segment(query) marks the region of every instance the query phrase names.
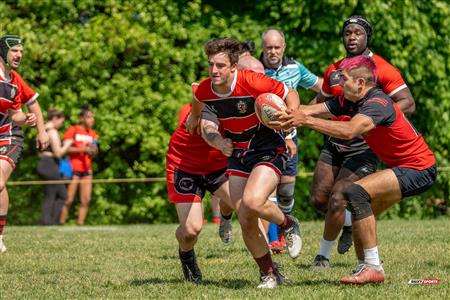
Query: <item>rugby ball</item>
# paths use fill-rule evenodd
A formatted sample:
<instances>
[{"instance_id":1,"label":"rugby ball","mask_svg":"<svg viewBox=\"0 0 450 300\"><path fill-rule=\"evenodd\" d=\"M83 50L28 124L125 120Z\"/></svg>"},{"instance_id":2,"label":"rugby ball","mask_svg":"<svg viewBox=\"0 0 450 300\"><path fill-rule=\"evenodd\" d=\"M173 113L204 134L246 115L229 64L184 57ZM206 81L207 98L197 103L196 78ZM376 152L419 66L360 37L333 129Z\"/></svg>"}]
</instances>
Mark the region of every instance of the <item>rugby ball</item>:
<instances>
[{"instance_id":1,"label":"rugby ball","mask_svg":"<svg viewBox=\"0 0 450 300\"><path fill-rule=\"evenodd\" d=\"M255 105L255 112L260 122L265 126L270 127L268 124L271 121L277 121L276 112L286 111L287 108L285 102L278 96L274 94L270 93L265 93L260 95L256 98Z\"/></svg>"}]
</instances>

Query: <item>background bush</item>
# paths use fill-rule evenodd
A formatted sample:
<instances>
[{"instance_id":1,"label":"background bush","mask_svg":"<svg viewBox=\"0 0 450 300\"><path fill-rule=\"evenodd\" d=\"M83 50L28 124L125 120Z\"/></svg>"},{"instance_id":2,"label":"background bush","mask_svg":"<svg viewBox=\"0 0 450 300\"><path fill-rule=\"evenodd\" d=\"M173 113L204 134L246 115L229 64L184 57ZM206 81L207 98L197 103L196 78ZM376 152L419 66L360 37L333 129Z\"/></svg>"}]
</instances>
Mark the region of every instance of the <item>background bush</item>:
<instances>
[{"instance_id":1,"label":"background bush","mask_svg":"<svg viewBox=\"0 0 450 300\"><path fill-rule=\"evenodd\" d=\"M85 103L89 103L95 112L97 122L95 128L101 136L101 156L96 160L95 178L142 177L163 177L165 154L170 136L176 125L175 121L179 107L190 100L190 83L207 76L207 65L202 47L205 42L218 36L229 36L244 40L255 40L260 51L261 32L269 27L279 28L286 33L287 52L317 74L321 76L329 64L345 55L340 36L341 25L348 16L355 14L367 16L373 25L374 33L371 49L388 60L400 70L408 84L416 101L417 110L411 119L435 152L440 166L449 166L450 116L450 94L448 72L450 67L449 6L445 1L397 1L375 0L370 2L351 0L305 1L199 1L86 0L70 1L44 0L8 0L0 3L1 33L17 33L25 40L25 56L19 73L41 94L39 99L43 108L56 107L64 110L71 123L76 123L78 110ZM165 183L95 185L88 223L172 222L176 220L175 209L167 203ZM434 188L423 196L404 201L389 212L385 217L432 217L440 214L433 208L434 198L448 199L450 187L449 172L441 172ZM35 186L20 187L10 186L10 222L16 224L35 224L39 218L43 187ZM313 171L323 140L320 134L307 129L300 131L301 141L299 147L302 171ZM27 143L23 158L11 180L36 179L37 154L34 148L34 129L26 129ZM311 177L298 179L296 195L297 206L296 213L302 219L318 218L308 202ZM314 94L300 90L304 102L312 98Z\"/></svg>"}]
</instances>

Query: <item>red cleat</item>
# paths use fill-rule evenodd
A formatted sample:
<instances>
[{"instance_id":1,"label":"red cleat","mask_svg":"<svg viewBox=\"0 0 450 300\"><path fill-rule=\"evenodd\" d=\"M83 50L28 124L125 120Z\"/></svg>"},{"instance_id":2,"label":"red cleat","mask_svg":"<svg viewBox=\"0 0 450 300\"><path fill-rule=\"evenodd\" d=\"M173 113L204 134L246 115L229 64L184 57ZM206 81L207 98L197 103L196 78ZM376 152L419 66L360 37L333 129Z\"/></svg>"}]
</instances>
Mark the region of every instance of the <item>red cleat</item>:
<instances>
[{"instance_id":1,"label":"red cleat","mask_svg":"<svg viewBox=\"0 0 450 300\"><path fill-rule=\"evenodd\" d=\"M278 234L279 243L281 247L285 248L287 247L284 236L282 234Z\"/></svg>"},{"instance_id":2,"label":"red cleat","mask_svg":"<svg viewBox=\"0 0 450 300\"><path fill-rule=\"evenodd\" d=\"M284 249L284 247L282 247L279 241L273 241L273 242L269 244L269 247L273 253L274 254L282 254Z\"/></svg>"},{"instance_id":3,"label":"red cleat","mask_svg":"<svg viewBox=\"0 0 450 300\"><path fill-rule=\"evenodd\" d=\"M358 271L350 275L342 277L339 281L343 284L347 284L360 285L371 283L383 283L385 275L382 266L374 266L366 264L361 265Z\"/></svg>"},{"instance_id":4,"label":"red cleat","mask_svg":"<svg viewBox=\"0 0 450 300\"><path fill-rule=\"evenodd\" d=\"M220 223L220 217L213 217L212 220L213 223L219 225Z\"/></svg>"}]
</instances>

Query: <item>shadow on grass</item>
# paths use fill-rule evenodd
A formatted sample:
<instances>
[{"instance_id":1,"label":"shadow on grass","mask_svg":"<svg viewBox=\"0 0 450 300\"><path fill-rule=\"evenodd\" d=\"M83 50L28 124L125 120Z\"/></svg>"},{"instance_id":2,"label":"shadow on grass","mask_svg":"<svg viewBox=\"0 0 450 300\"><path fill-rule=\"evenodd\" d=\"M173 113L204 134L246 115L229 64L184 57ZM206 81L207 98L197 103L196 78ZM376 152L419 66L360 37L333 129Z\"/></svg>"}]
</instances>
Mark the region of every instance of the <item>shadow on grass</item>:
<instances>
[{"instance_id":1,"label":"shadow on grass","mask_svg":"<svg viewBox=\"0 0 450 300\"><path fill-rule=\"evenodd\" d=\"M225 279L219 281L209 280L205 280L199 285L208 286L213 286L231 289L241 289L251 287L255 284L247 280L229 279ZM147 278L145 279L135 279L130 281L129 284L132 286L153 285L154 284L180 284L187 283L185 280L172 278L171 279L153 278Z\"/></svg>"},{"instance_id":2,"label":"shadow on grass","mask_svg":"<svg viewBox=\"0 0 450 300\"><path fill-rule=\"evenodd\" d=\"M353 264L338 262L334 263L331 263L331 267L334 268L347 268L350 270L351 268L355 268L355 265ZM297 266L301 269L307 270L310 271L311 264L298 264ZM316 270L312 272L315 272L327 271L330 269L326 269L322 270Z\"/></svg>"},{"instance_id":3,"label":"shadow on grass","mask_svg":"<svg viewBox=\"0 0 450 300\"><path fill-rule=\"evenodd\" d=\"M288 285L295 286L322 286L320 285L327 286L341 286L341 285L338 280L326 279L320 279L316 280L302 280L291 283Z\"/></svg>"}]
</instances>

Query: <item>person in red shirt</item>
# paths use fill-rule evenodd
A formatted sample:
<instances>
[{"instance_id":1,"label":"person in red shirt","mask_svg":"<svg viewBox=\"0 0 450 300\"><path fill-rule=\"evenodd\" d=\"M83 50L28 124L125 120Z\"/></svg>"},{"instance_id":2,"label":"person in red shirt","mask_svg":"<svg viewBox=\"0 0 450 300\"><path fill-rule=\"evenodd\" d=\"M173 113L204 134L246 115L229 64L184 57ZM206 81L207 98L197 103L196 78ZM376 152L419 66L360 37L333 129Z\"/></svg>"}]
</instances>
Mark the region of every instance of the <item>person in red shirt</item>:
<instances>
[{"instance_id":1,"label":"person in red shirt","mask_svg":"<svg viewBox=\"0 0 450 300\"><path fill-rule=\"evenodd\" d=\"M37 100L39 94L29 87L19 74L15 71L20 65L23 54L23 45L20 37L13 35L0 36L0 146L0 249L0 254L6 251L3 239L3 231L6 224L9 201L9 196L7 191L6 184L15 167L22 153L24 137L22 132L19 126L25 125L36 126L38 132L36 140L36 145L38 149L42 150L48 147L49 143L49 139L44 126L44 122L40 106ZM27 107L29 113L25 114L20 110L24 103Z\"/></svg>"},{"instance_id":2,"label":"person in red shirt","mask_svg":"<svg viewBox=\"0 0 450 300\"><path fill-rule=\"evenodd\" d=\"M351 213L345 209L345 201L337 196L345 187L355 181L376 171L379 160L370 148L360 136L350 140L344 140L326 135L324 145L314 171L311 193L311 202L316 209L326 215L322 241L320 249L313 262L311 268L314 269L329 268L332 248L341 230L342 234L338 242L338 253L343 254L348 251L352 244ZM372 33L372 28L368 20L360 16L352 16L344 22L342 29L343 44L347 52L347 57L362 55L370 57L374 60L378 70L378 79L376 84L397 103L399 108L405 113L409 114L415 111L415 102L408 88L399 71L385 60L369 50ZM341 59L329 66L324 75L324 80L321 91L316 98L317 104L337 96L342 95L343 91L339 83L339 72L338 68L343 59ZM349 119L349 116L340 116L342 120Z\"/></svg>"},{"instance_id":3,"label":"person in red shirt","mask_svg":"<svg viewBox=\"0 0 450 300\"><path fill-rule=\"evenodd\" d=\"M67 198L64 206L61 212L60 223L65 224L68 215L68 211L74 199L79 185L80 189L79 193L80 203L77 224L83 225L87 216L89 203L91 199L93 171L92 170L92 157L95 157L98 153L99 138L96 132L92 129L95 121L93 112L89 110L87 105L82 108L80 115L80 124L69 127L63 137L65 141L73 141L72 145L68 150L70 162L73 172L72 180L68 187L67 194Z\"/></svg>"},{"instance_id":4,"label":"person in red shirt","mask_svg":"<svg viewBox=\"0 0 450 300\"><path fill-rule=\"evenodd\" d=\"M228 171L231 201L237 212L245 243L259 267L261 275L259 288L273 288L286 280L273 263L267 242L259 228L258 217L279 225L285 235L291 257L297 257L301 248L300 228L298 222L294 217L286 215L274 204L268 200L269 196L275 189L278 184L286 163L287 158L284 135L259 123L254 108L255 99L262 93L273 93L284 99L288 107L297 108L299 104L299 95L285 85L262 74L247 70L238 70L237 65L241 48L238 41L228 38L219 38L205 44L205 52L208 57L209 77L201 82L194 96L191 115L187 122L187 128L191 133L196 130L200 116L202 121L202 135L209 145L221 151L228 159ZM218 128L223 128L223 136Z\"/></svg>"},{"instance_id":5,"label":"person in red shirt","mask_svg":"<svg viewBox=\"0 0 450 300\"><path fill-rule=\"evenodd\" d=\"M179 244L179 255L184 276L187 281L198 283L202 282L202 274L197 263L194 247L203 225L202 200L207 190L220 198L221 214L231 217L232 210L229 195L228 180L225 175L227 163L227 158L218 150L209 146L198 133L189 134L185 126L185 122L191 110L190 104L182 107L179 113L178 127L171 137L166 157L166 178L169 200L176 208L180 224L175 234ZM229 242L230 236L220 236L224 242ZM195 82L192 86L193 92L199 87Z\"/></svg>"},{"instance_id":6,"label":"person in red shirt","mask_svg":"<svg viewBox=\"0 0 450 300\"><path fill-rule=\"evenodd\" d=\"M306 126L335 138L350 140L355 137L362 136L367 144L378 157L389 167L366 176L347 186L339 196L343 198L352 215L352 224L355 238L360 242L354 245L359 261L364 261L359 267L358 271L351 275L340 278L342 284L362 284L384 281L384 271L379 257L376 239L376 221L375 217L405 197L416 195L424 192L434 184L437 174L435 157L422 136L405 117L398 105L384 92L376 86L377 78L376 66L372 59L366 56L355 56L342 61L339 67L339 75L344 95L336 97L324 103L302 107L298 110L292 111L279 117L283 128ZM314 116L318 115L322 116L328 113L334 116L350 116L350 121L341 121L325 120ZM275 122L274 126L279 126L279 122Z\"/></svg>"}]
</instances>

